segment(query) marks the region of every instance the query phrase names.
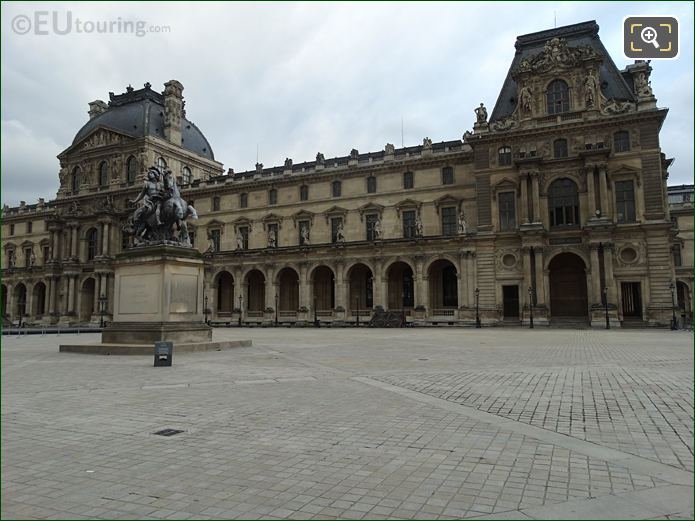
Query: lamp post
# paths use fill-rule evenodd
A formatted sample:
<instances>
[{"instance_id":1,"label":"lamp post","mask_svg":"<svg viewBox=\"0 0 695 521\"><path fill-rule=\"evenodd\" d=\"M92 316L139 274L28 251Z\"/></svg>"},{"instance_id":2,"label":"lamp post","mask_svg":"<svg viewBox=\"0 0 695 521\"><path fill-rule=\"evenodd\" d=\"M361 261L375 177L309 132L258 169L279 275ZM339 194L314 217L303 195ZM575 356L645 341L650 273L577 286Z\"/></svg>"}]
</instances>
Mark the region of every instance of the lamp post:
<instances>
[{"instance_id":1,"label":"lamp post","mask_svg":"<svg viewBox=\"0 0 695 521\"><path fill-rule=\"evenodd\" d=\"M605 327L606 329L610 329L609 315L608 296L608 287L604 287L603 291L605 312Z\"/></svg>"},{"instance_id":2,"label":"lamp post","mask_svg":"<svg viewBox=\"0 0 695 521\"><path fill-rule=\"evenodd\" d=\"M678 328L677 320L675 312L675 286L672 281L669 286L670 290L671 290L672 302L672 313L671 330L677 330Z\"/></svg>"},{"instance_id":3,"label":"lamp post","mask_svg":"<svg viewBox=\"0 0 695 521\"><path fill-rule=\"evenodd\" d=\"M205 324L208 325L209 325L208 314L208 297L206 294L204 297L204 306Z\"/></svg>"},{"instance_id":4,"label":"lamp post","mask_svg":"<svg viewBox=\"0 0 695 521\"><path fill-rule=\"evenodd\" d=\"M243 312L242 307L242 295L239 295L239 311L238 326L241 327L242 325L242 316Z\"/></svg>"},{"instance_id":5,"label":"lamp post","mask_svg":"<svg viewBox=\"0 0 695 521\"><path fill-rule=\"evenodd\" d=\"M534 328L533 315L533 289L530 285L528 289L529 299L529 328Z\"/></svg>"},{"instance_id":6,"label":"lamp post","mask_svg":"<svg viewBox=\"0 0 695 521\"><path fill-rule=\"evenodd\" d=\"M315 295L313 299L314 304L313 309L314 307L314 326L316 327L320 327L320 325L318 320L317 309L317 298Z\"/></svg>"},{"instance_id":7,"label":"lamp post","mask_svg":"<svg viewBox=\"0 0 695 521\"><path fill-rule=\"evenodd\" d=\"M279 296L276 290L275 299L275 326L277 327L279 324L278 317L279 297Z\"/></svg>"},{"instance_id":8,"label":"lamp post","mask_svg":"<svg viewBox=\"0 0 695 521\"><path fill-rule=\"evenodd\" d=\"M357 311L356 322L356 326L359 327L360 323L360 318L359 301L359 297L356 297L356 305Z\"/></svg>"},{"instance_id":9,"label":"lamp post","mask_svg":"<svg viewBox=\"0 0 695 521\"><path fill-rule=\"evenodd\" d=\"M100 297L98 299L99 306L100 322L100 328L102 328L103 329L105 325L104 320L104 316L106 312L106 308L107 300L106 296L102 293Z\"/></svg>"},{"instance_id":10,"label":"lamp post","mask_svg":"<svg viewBox=\"0 0 695 521\"><path fill-rule=\"evenodd\" d=\"M476 328L481 328L481 322L479 314L479 295L480 291L479 288L476 288L474 293L475 293L476 318Z\"/></svg>"}]
</instances>

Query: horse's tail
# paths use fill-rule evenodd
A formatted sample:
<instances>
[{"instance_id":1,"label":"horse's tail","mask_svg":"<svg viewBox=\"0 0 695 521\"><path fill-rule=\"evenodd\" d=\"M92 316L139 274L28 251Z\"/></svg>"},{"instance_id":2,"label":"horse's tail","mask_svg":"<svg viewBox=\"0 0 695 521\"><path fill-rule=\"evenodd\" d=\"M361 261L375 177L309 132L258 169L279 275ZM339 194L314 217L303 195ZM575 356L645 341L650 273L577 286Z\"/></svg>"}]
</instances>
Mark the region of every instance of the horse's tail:
<instances>
[{"instance_id":1,"label":"horse's tail","mask_svg":"<svg viewBox=\"0 0 695 521\"><path fill-rule=\"evenodd\" d=\"M193 206L189 205L188 204L187 210L187 214L193 219L198 219L198 215L197 212Z\"/></svg>"}]
</instances>

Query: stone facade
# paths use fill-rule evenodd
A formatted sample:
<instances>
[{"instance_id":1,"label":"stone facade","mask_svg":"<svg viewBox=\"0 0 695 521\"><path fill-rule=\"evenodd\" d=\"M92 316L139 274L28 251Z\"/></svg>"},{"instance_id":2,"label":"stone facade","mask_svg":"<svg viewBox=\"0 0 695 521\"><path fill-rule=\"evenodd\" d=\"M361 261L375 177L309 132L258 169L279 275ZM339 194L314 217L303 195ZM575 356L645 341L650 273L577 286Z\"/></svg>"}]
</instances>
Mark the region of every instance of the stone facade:
<instances>
[{"instance_id":1,"label":"stone facade","mask_svg":"<svg viewBox=\"0 0 695 521\"><path fill-rule=\"evenodd\" d=\"M695 187L691 185L681 185L668 187L668 197L671 219L674 228L677 232L676 240L673 247L673 256L676 278L676 294L675 299L677 304L679 319L685 327L692 327L692 323L694 307L693 300L693 267L695 263L693 253L695 245L694 240L695 235L694 230L693 213L695 198Z\"/></svg>"},{"instance_id":2,"label":"stone facade","mask_svg":"<svg viewBox=\"0 0 695 521\"><path fill-rule=\"evenodd\" d=\"M178 175L183 197L193 202L201 218L191 223L195 247L205 253L205 294L213 321L259 323L351 322L368 319L376 308L399 311L415 324L472 324L478 315L484 324L526 322L531 312L537 324L571 321L604 325L606 311L612 324L668 325L672 311L670 284L675 280L672 250L677 241L667 202L666 173L671 161L660 150L659 131L668 109L659 108L649 83L650 63L638 62L618 71L598 37L598 25L588 22L518 37L513 62L491 116L480 103L472 131L457 140L399 148L387 143L382 151L329 158L318 152L315 161L296 163L289 157L282 166L224 173L204 138L185 117L182 84L171 80L160 95L148 86L90 104L90 122L59 157L61 186L55 201L3 210L3 310L13 321L21 313L31 322L67 323L99 321L99 295L106 297L106 319L110 319L113 291L113 256L128 244L120 233L147 166L164 162ZM133 137L131 122L121 123L135 104L162 121ZM24 260L32 247L36 252L36 263ZM116 123L99 124L104 117Z\"/></svg>"}]
</instances>

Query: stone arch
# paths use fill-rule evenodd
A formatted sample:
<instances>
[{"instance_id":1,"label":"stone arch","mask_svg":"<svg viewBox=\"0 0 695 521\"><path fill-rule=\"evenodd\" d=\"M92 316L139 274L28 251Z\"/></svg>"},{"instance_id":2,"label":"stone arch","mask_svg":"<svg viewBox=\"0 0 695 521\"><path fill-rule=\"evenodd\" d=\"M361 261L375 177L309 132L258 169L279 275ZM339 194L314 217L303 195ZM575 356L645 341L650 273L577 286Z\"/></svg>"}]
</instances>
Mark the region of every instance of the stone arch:
<instances>
[{"instance_id":1,"label":"stone arch","mask_svg":"<svg viewBox=\"0 0 695 521\"><path fill-rule=\"evenodd\" d=\"M213 279L213 287L215 288L216 308L216 312L219 314L231 314L235 306L235 283L233 275L228 271L223 269L217 273Z\"/></svg>"},{"instance_id":2,"label":"stone arch","mask_svg":"<svg viewBox=\"0 0 695 521\"><path fill-rule=\"evenodd\" d=\"M564 253L571 253L579 257L583 261L585 266L590 266L590 260L587 253L578 248L570 246L564 246L554 251L545 259L544 266L544 270L547 271L549 270L551 262L555 257Z\"/></svg>"},{"instance_id":3,"label":"stone arch","mask_svg":"<svg viewBox=\"0 0 695 521\"><path fill-rule=\"evenodd\" d=\"M265 298L265 292L266 276L262 271L256 268L254 268L247 271L243 279L246 285L246 310L249 312L262 313L265 309L266 305Z\"/></svg>"},{"instance_id":4,"label":"stone arch","mask_svg":"<svg viewBox=\"0 0 695 521\"><path fill-rule=\"evenodd\" d=\"M36 317L40 317L47 313L46 306L46 301L47 289L46 284L42 281L38 281L34 286L32 290L32 307L31 314Z\"/></svg>"},{"instance_id":5,"label":"stone arch","mask_svg":"<svg viewBox=\"0 0 695 521\"><path fill-rule=\"evenodd\" d=\"M310 273L310 279L312 283L313 293L313 303L315 309L325 311L332 310L335 306L335 272L331 267L325 264L319 264L312 269Z\"/></svg>"},{"instance_id":6,"label":"stone arch","mask_svg":"<svg viewBox=\"0 0 695 521\"><path fill-rule=\"evenodd\" d=\"M386 261L383 266L383 271L382 276L386 277L390 268L395 264L400 262L408 265L414 274L416 271L416 267L414 262L409 259L402 257L398 256L398 257L391 258Z\"/></svg>"},{"instance_id":7,"label":"stone arch","mask_svg":"<svg viewBox=\"0 0 695 521\"><path fill-rule=\"evenodd\" d=\"M580 256L573 252L561 252L551 258L548 265L550 292L550 309L551 317L588 317L588 311L587 264Z\"/></svg>"},{"instance_id":8,"label":"stone arch","mask_svg":"<svg viewBox=\"0 0 695 521\"><path fill-rule=\"evenodd\" d=\"M404 309L414 307L415 297L415 271L411 263L405 260L396 260L388 265L385 270L387 285L387 301L388 309Z\"/></svg>"},{"instance_id":9,"label":"stone arch","mask_svg":"<svg viewBox=\"0 0 695 521\"><path fill-rule=\"evenodd\" d=\"M91 318L95 311L94 307L96 291L96 280L92 277L87 277L82 283L80 289L80 298L79 319L83 322L87 322L91 320Z\"/></svg>"},{"instance_id":10,"label":"stone arch","mask_svg":"<svg viewBox=\"0 0 695 521\"><path fill-rule=\"evenodd\" d=\"M16 317L22 316L26 316L27 293L27 289L24 283L18 283L13 290L13 315Z\"/></svg>"},{"instance_id":11,"label":"stone arch","mask_svg":"<svg viewBox=\"0 0 695 521\"><path fill-rule=\"evenodd\" d=\"M456 268L458 274L458 269L459 263L458 259L454 256L446 253L434 255L427 259L423 267L423 273L427 274L429 271L431 266L436 262L441 260L445 260L450 262Z\"/></svg>"},{"instance_id":12,"label":"stone arch","mask_svg":"<svg viewBox=\"0 0 695 521\"><path fill-rule=\"evenodd\" d=\"M455 263L447 258L442 257L430 263L427 270L427 274L429 285L429 303L430 309L454 309L458 307L458 270Z\"/></svg>"},{"instance_id":13,"label":"stone arch","mask_svg":"<svg viewBox=\"0 0 695 521\"><path fill-rule=\"evenodd\" d=\"M345 272L345 278L348 284L348 308L353 310L362 309L371 309L374 305L373 299L374 283L374 272L368 264L364 262L354 262Z\"/></svg>"},{"instance_id":14,"label":"stone arch","mask_svg":"<svg viewBox=\"0 0 695 521\"><path fill-rule=\"evenodd\" d=\"M299 282L300 284L299 272L294 267L287 265L278 270L275 278L278 298L278 311L295 312L299 309Z\"/></svg>"}]
</instances>

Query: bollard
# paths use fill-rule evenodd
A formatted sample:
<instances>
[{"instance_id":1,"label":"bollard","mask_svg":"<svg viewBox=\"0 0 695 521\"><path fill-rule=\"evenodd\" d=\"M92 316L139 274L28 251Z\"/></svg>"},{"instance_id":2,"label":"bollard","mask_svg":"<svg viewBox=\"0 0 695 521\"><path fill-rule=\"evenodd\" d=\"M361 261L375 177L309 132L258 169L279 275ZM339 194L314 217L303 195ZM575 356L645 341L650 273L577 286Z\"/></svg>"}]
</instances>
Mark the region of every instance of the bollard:
<instances>
[{"instance_id":1,"label":"bollard","mask_svg":"<svg viewBox=\"0 0 695 521\"><path fill-rule=\"evenodd\" d=\"M173 342L165 341L160 341L154 343L154 367L167 366L169 367L172 366L173 350Z\"/></svg>"}]
</instances>

